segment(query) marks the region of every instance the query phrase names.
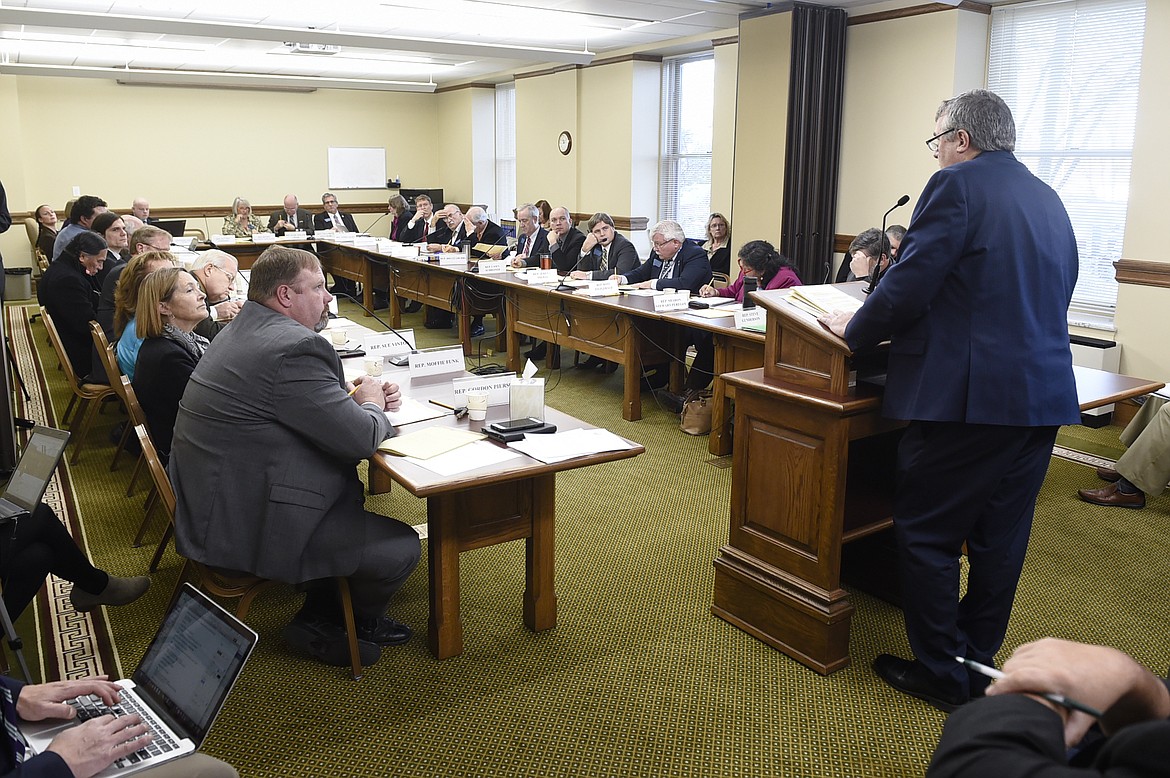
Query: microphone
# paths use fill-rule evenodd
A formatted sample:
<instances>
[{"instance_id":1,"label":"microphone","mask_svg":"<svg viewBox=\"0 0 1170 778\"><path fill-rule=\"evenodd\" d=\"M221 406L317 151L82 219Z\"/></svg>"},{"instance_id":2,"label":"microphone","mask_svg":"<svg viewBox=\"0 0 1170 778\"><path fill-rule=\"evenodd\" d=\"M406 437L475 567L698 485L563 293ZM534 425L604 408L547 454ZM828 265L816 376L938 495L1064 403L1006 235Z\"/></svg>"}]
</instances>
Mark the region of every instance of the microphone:
<instances>
[{"instance_id":1,"label":"microphone","mask_svg":"<svg viewBox=\"0 0 1170 778\"><path fill-rule=\"evenodd\" d=\"M389 210L385 213L384 213L374 221L366 231L365 234L369 234L373 227L384 218L389 214Z\"/></svg>"},{"instance_id":2,"label":"microphone","mask_svg":"<svg viewBox=\"0 0 1170 778\"><path fill-rule=\"evenodd\" d=\"M564 274L566 279L576 270L578 270L581 263L585 258L594 256L592 249L591 251L586 254L579 256L577 262ZM575 287L566 284L563 279L553 291L575 291Z\"/></svg>"},{"instance_id":3,"label":"microphone","mask_svg":"<svg viewBox=\"0 0 1170 778\"><path fill-rule=\"evenodd\" d=\"M886 228L887 218L892 211L908 203L910 198L908 194L902 196L883 216L880 236L879 239L879 256L873 272L871 273L870 282L867 288L863 291L867 294L871 293L876 287L882 274L881 257L881 253L889 254L889 242L885 232Z\"/></svg>"},{"instance_id":4,"label":"microphone","mask_svg":"<svg viewBox=\"0 0 1170 778\"><path fill-rule=\"evenodd\" d=\"M389 331L395 334L402 342L408 346L412 355L420 352L403 336L375 313L354 297L346 293L336 292L333 296L347 299L356 305L382 325ZM404 366L409 364L409 358L402 355L387 358L387 362L395 366Z\"/></svg>"}]
</instances>

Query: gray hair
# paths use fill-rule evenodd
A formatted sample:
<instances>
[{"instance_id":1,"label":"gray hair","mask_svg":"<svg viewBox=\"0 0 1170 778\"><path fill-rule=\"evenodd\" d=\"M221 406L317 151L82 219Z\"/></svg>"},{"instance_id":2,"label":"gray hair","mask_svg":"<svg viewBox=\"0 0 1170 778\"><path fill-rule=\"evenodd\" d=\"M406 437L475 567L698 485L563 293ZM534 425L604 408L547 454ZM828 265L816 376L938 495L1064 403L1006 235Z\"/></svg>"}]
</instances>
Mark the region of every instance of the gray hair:
<instances>
[{"instance_id":1,"label":"gray hair","mask_svg":"<svg viewBox=\"0 0 1170 778\"><path fill-rule=\"evenodd\" d=\"M597 224L602 223L608 224L612 228L616 228L612 218L608 213L602 212L597 212L588 220L587 225L588 231L591 232Z\"/></svg>"},{"instance_id":2,"label":"gray hair","mask_svg":"<svg viewBox=\"0 0 1170 778\"><path fill-rule=\"evenodd\" d=\"M1014 121L1010 108L1000 97L991 91L979 89L966 92L943 102L936 113L936 121L942 117L946 117L945 125L952 130L963 129L969 134L973 146L981 151L1014 151L1016 133Z\"/></svg>"},{"instance_id":3,"label":"gray hair","mask_svg":"<svg viewBox=\"0 0 1170 778\"><path fill-rule=\"evenodd\" d=\"M337 201L337 197L333 193L329 192L325 192L321 197L322 204L329 198L332 198Z\"/></svg>"},{"instance_id":4,"label":"gray hair","mask_svg":"<svg viewBox=\"0 0 1170 778\"><path fill-rule=\"evenodd\" d=\"M223 269L225 260L235 260L232 255L224 251L216 249L200 252L192 265L192 271L201 269L208 264L218 268Z\"/></svg>"},{"instance_id":5,"label":"gray hair","mask_svg":"<svg viewBox=\"0 0 1170 778\"><path fill-rule=\"evenodd\" d=\"M655 224L650 231L650 236L659 235L666 240L674 240L683 243L686 239L685 234L681 226L677 221L669 220L662 220Z\"/></svg>"},{"instance_id":6,"label":"gray hair","mask_svg":"<svg viewBox=\"0 0 1170 778\"><path fill-rule=\"evenodd\" d=\"M284 246L272 246L265 250L253 265L250 273L248 291L248 300L265 304L275 296L278 288L283 285L292 286L303 270L320 270L320 263L317 257L309 251Z\"/></svg>"},{"instance_id":7,"label":"gray hair","mask_svg":"<svg viewBox=\"0 0 1170 778\"><path fill-rule=\"evenodd\" d=\"M517 217L518 219L523 211L528 211L530 218L539 225L541 218L541 214L539 208L532 204L527 203L520 206L517 210Z\"/></svg>"},{"instance_id":8,"label":"gray hair","mask_svg":"<svg viewBox=\"0 0 1170 778\"><path fill-rule=\"evenodd\" d=\"M247 199L240 197L236 197L233 202L232 209L233 214L238 216L240 207L245 206L251 209L251 204Z\"/></svg>"},{"instance_id":9,"label":"gray hair","mask_svg":"<svg viewBox=\"0 0 1170 778\"><path fill-rule=\"evenodd\" d=\"M467 213L467 218L474 224L481 224L489 220L485 209L479 206L472 206Z\"/></svg>"}]
</instances>

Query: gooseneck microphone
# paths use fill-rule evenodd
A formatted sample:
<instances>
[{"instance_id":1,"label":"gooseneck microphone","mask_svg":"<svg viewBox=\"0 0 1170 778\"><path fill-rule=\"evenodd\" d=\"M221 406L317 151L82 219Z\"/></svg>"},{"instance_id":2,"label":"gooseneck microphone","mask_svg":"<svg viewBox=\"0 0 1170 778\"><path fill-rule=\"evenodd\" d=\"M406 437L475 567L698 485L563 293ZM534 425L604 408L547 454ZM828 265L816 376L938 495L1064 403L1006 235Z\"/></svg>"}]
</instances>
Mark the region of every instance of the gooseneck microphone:
<instances>
[{"instance_id":1,"label":"gooseneck microphone","mask_svg":"<svg viewBox=\"0 0 1170 778\"><path fill-rule=\"evenodd\" d=\"M576 287L570 286L566 282L572 272L578 270L581 263L585 258L593 256L592 251L580 256L577 261L569 270L564 273L564 278L553 291L575 291Z\"/></svg>"},{"instance_id":2,"label":"gooseneck microphone","mask_svg":"<svg viewBox=\"0 0 1170 778\"><path fill-rule=\"evenodd\" d=\"M408 346L411 354L419 353L417 349L400 333L383 320L375 313L354 297L346 293L334 292L332 296L347 299L356 305L382 325L390 332L394 333L402 342ZM391 364L397 366L403 366L408 364L408 360L402 360L401 356L397 356L386 359Z\"/></svg>"},{"instance_id":3,"label":"gooseneck microphone","mask_svg":"<svg viewBox=\"0 0 1170 778\"><path fill-rule=\"evenodd\" d=\"M389 214L389 210L388 212L384 213L379 217L366 229L365 234L369 234L375 225L383 219Z\"/></svg>"},{"instance_id":4,"label":"gooseneck microphone","mask_svg":"<svg viewBox=\"0 0 1170 778\"><path fill-rule=\"evenodd\" d=\"M882 274L881 253L889 254L889 243L886 233L886 225L889 214L894 210L908 203L910 199L909 195L905 193L891 208L887 210L883 216L881 230L879 237L879 254L874 270L870 276L870 282L867 288L863 291L867 294L871 293L876 287ZM894 261L890 256L890 263ZM881 249L885 249L884 253Z\"/></svg>"}]
</instances>

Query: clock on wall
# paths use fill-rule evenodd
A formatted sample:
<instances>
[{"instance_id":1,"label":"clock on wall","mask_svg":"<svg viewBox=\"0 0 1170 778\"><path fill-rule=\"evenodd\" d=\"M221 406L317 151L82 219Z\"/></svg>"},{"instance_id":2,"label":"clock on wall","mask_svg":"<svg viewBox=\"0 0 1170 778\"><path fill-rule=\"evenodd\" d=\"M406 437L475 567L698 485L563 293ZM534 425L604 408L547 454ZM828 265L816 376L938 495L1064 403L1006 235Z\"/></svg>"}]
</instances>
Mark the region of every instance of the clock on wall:
<instances>
[{"instance_id":1,"label":"clock on wall","mask_svg":"<svg viewBox=\"0 0 1170 778\"><path fill-rule=\"evenodd\" d=\"M558 147L562 155L567 155L570 153L572 146L572 135L567 131L562 131L559 136L558 141Z\"/></svg>"}]
</instances>

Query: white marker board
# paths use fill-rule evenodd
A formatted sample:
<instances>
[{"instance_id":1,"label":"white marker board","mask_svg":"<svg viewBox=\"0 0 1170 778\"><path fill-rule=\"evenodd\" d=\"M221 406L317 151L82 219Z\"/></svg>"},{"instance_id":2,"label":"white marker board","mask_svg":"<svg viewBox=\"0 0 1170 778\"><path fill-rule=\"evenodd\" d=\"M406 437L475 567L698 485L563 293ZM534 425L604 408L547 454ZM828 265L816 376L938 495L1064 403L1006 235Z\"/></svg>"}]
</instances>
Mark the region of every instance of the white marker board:
<instances>
[{"instance_id":1,"label":"white marker board","mask_svg":"<svg viewBox=\"0 0 1170 778\"><path fill-rule=\"evenodd\" d=\"M387 180L386 169L386 152L385 148L332 147L328 149L328 177L330 189L385 189Z\"/></svg>"}]
</instances>

